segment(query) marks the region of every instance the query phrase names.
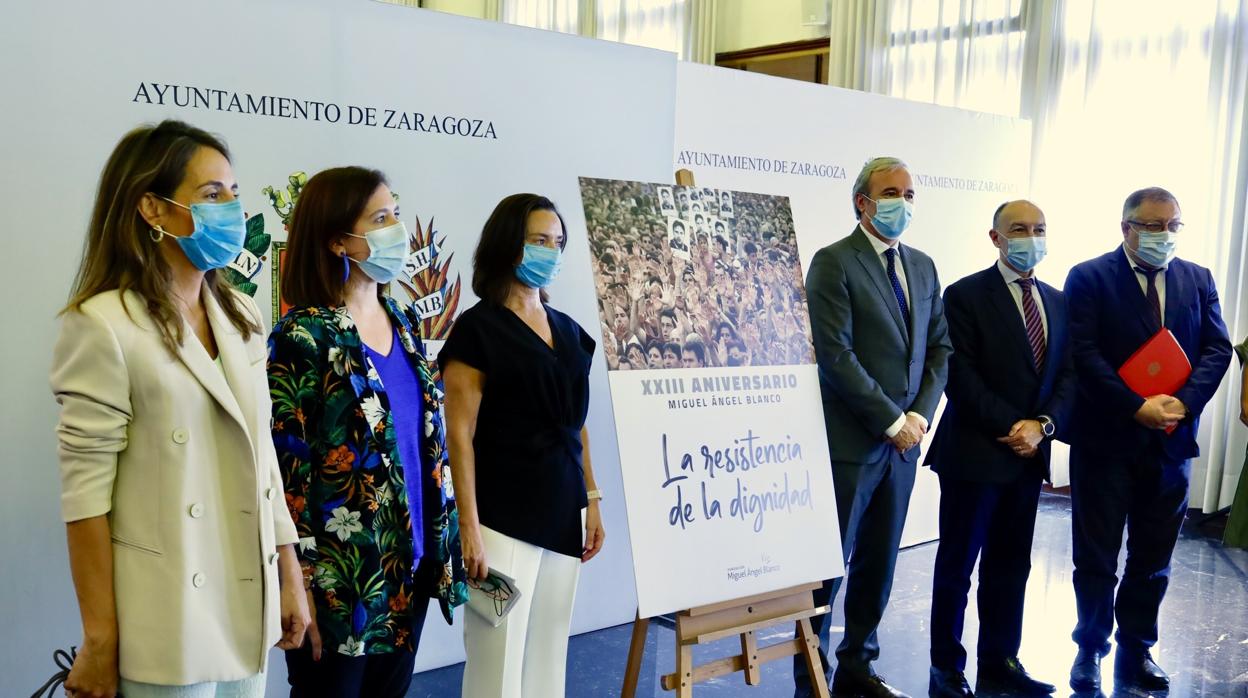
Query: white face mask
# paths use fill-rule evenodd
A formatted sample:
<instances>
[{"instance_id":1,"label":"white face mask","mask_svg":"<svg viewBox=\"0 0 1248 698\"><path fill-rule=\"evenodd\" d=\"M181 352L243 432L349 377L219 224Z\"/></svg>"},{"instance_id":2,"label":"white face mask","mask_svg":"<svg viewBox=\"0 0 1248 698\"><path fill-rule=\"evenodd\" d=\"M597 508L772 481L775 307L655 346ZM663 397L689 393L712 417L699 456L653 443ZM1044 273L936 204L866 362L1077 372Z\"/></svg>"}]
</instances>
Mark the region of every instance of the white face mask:
<instances>
[{"instance_id":1,"label":"white face mask","mask_svg":"<svg viewBox=\"0 0 1248 698\"><path fill-rule=\"evenodd\" d=\"M1177 233L1165 231L1155 233L1136 229L1138 236L1136 255L1144 263L1155 268L1165 267L1177 255Z\"/></svg>"},{"instance_id":2,"label":"white face mask","mask_svg":"<svg viewBox=\"0 0 1248 698\"><path fill-rule=\"evenodd\" d=\"M347 258L356 263L364 273L378 283L384 284L393 281L402 273L409 249L409 237L403 221L399 221L389 226L371 231L367 235L345 234L352 237L364 239L369 248L369 257L363 260L356 260L348 256Z\"/></svg>"}]
</instances>

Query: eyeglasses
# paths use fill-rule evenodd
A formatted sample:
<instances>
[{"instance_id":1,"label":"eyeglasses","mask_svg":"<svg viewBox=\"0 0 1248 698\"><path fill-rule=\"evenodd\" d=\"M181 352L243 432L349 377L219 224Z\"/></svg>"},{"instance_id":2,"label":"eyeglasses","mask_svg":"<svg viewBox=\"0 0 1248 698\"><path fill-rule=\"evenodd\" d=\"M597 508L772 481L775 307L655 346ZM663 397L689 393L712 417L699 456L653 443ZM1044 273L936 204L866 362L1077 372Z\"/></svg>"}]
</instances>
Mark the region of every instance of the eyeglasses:
<instances>
[{"instance_id":1,"label":"eyeglasses","mask_svg":"<svg viewBox=\"0 0 1248 698\"><path fill-rule=\"evenodd\" d=\"M1143 231L1151 233L1157 233L1166 232L1177 233L1184 227L1184 223L1180 221L1171 221L1167 223L1149 223L1138 221L1128 220L1127 223Z\"/></svg>"},{"instance_id":2,"label":"eyeglasses","mask_svg":"<svg viewBox=\"0 0 1248 698\"><path fill-rule=\"evenodd\" d=\"M479 581L476 585L479 590L493 601L496 614L501 617L506 609L508 601L515 592L505 580L493 575L488 575L485 580Z\"/></svg>"}]
</instances>

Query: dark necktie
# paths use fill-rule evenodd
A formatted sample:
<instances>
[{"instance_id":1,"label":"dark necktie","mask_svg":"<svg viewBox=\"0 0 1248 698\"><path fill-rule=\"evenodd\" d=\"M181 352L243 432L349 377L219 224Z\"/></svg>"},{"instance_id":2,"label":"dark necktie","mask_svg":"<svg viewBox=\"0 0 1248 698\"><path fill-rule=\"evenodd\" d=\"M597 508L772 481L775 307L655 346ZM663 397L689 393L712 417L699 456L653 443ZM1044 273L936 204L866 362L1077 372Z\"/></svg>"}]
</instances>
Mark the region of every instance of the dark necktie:
<instances>
[{"instance_id":1,"label":"dark necktie","mask_svg":"<svg viewBox=\"0 0 1248 698\"><path fill-rule=\"evenodd\" d=\"M1035 368L1038 372L1042 372L1047 348L1045 333L1040 313L1031 291L1034 281L1029 278L1019 278L1016 282L1022 288L1022 305L1028 339L1032 350Z\"/></svg>"},{"instance_id":2,"label":"dark necktie","mask_svg":"<svg viewBox=\"0 0 1248 698\"><path fill-rule=\"evenodd\" d=\"M900 309L904 321L905 327L909 330L911 322L910 312L906 298L898 276L896 272L896 264L897 250L894 248L890 248L885 251L887 259L887 274Z\"/></svg>"},{"instance_id":3,"label":"dark necktie","mask_svg":"<svg viewBox=\"0 0 1248 698\"><path fill-rule=\"evenodd\" d=\"M1152 312L1154 321L1158 329L1164 327L1164 322L1159 295L1156 284L1156 276L1160 273L1164 273L1164 269L1147 269L1140 267L1136 267L1136 271L1146 276L1147 280L1146 297Z\"/></svg>"}]
</instances>

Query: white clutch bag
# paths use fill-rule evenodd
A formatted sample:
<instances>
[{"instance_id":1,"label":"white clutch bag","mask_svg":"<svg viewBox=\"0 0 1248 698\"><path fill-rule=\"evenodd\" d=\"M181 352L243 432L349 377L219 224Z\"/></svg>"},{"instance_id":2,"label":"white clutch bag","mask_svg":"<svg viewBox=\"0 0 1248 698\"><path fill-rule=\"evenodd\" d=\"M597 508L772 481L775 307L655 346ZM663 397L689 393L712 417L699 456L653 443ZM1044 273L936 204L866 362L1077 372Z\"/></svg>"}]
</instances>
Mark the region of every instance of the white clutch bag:
<instances>
[{"instance_id":1,"label":"white clutch bag","mask_svg":"<svg viewBox=\"0 0 1248 698\"><path fill-rule=\"evenodd\" d=\"M520 598L520 594L514 579L491 568L485 580L479 582L469 581L469 594L467 604L468 608L494 627L498 627Z\"/></svg>"}]
</instances>

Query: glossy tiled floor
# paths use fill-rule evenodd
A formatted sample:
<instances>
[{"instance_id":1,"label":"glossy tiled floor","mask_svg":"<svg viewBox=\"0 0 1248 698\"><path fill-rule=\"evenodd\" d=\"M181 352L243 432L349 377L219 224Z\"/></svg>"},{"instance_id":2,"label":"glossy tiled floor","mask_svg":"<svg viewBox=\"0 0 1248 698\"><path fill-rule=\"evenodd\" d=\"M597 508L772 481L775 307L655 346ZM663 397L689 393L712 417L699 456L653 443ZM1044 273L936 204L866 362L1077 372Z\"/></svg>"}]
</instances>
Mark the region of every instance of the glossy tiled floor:
<instances>
[{"instance_id":1,"label":"glossy tiled floor","mask_svg":"<svg viewBox=\"0 0 1248 698\"><path fill-rule=\"evenodd\" d=\"M1189 527L1175 552L1171 584L1162 611L1161 638L1154 657L1172 675L1171 697L1239 698L1248 696L1248 551L1225 548ZM1058 696L1071 695L1064 689L1075 647L1068 638L1076 617L1071 583L1069 499L1047 494L1041 500L1028 594L1022 660L1032 675L1063 687ZM880 630L882 655L876 669L895 686L916 696L926 696L931 576L936 547L934 543L901 551L891 603ZM568 698L601 698L618 695L632 626L622 626L574 637L569 656ZM695 687L694 696L744 696L748 698L789 698L792 694L790 665L783 662L764 666L762 685L748 688L739 674ZM654 698L671 694L658 687L658 676L672 670L673 631L656 622L651 627L638 698ZM410 696L445 698L459 695L462 664L416 675ZM697 650L696 660L703 661L730 654L740 646L734 638ZM972 658L977 628L972 589L965 634ZM1104 661L1106 693L1112 693L1112 655ZM792 634L775 632L760 636L760 645ZM840 607L833 614L834 636L844 620ZM967 676L974 686L974 660Z\"/></svg>"}]
</instances>

